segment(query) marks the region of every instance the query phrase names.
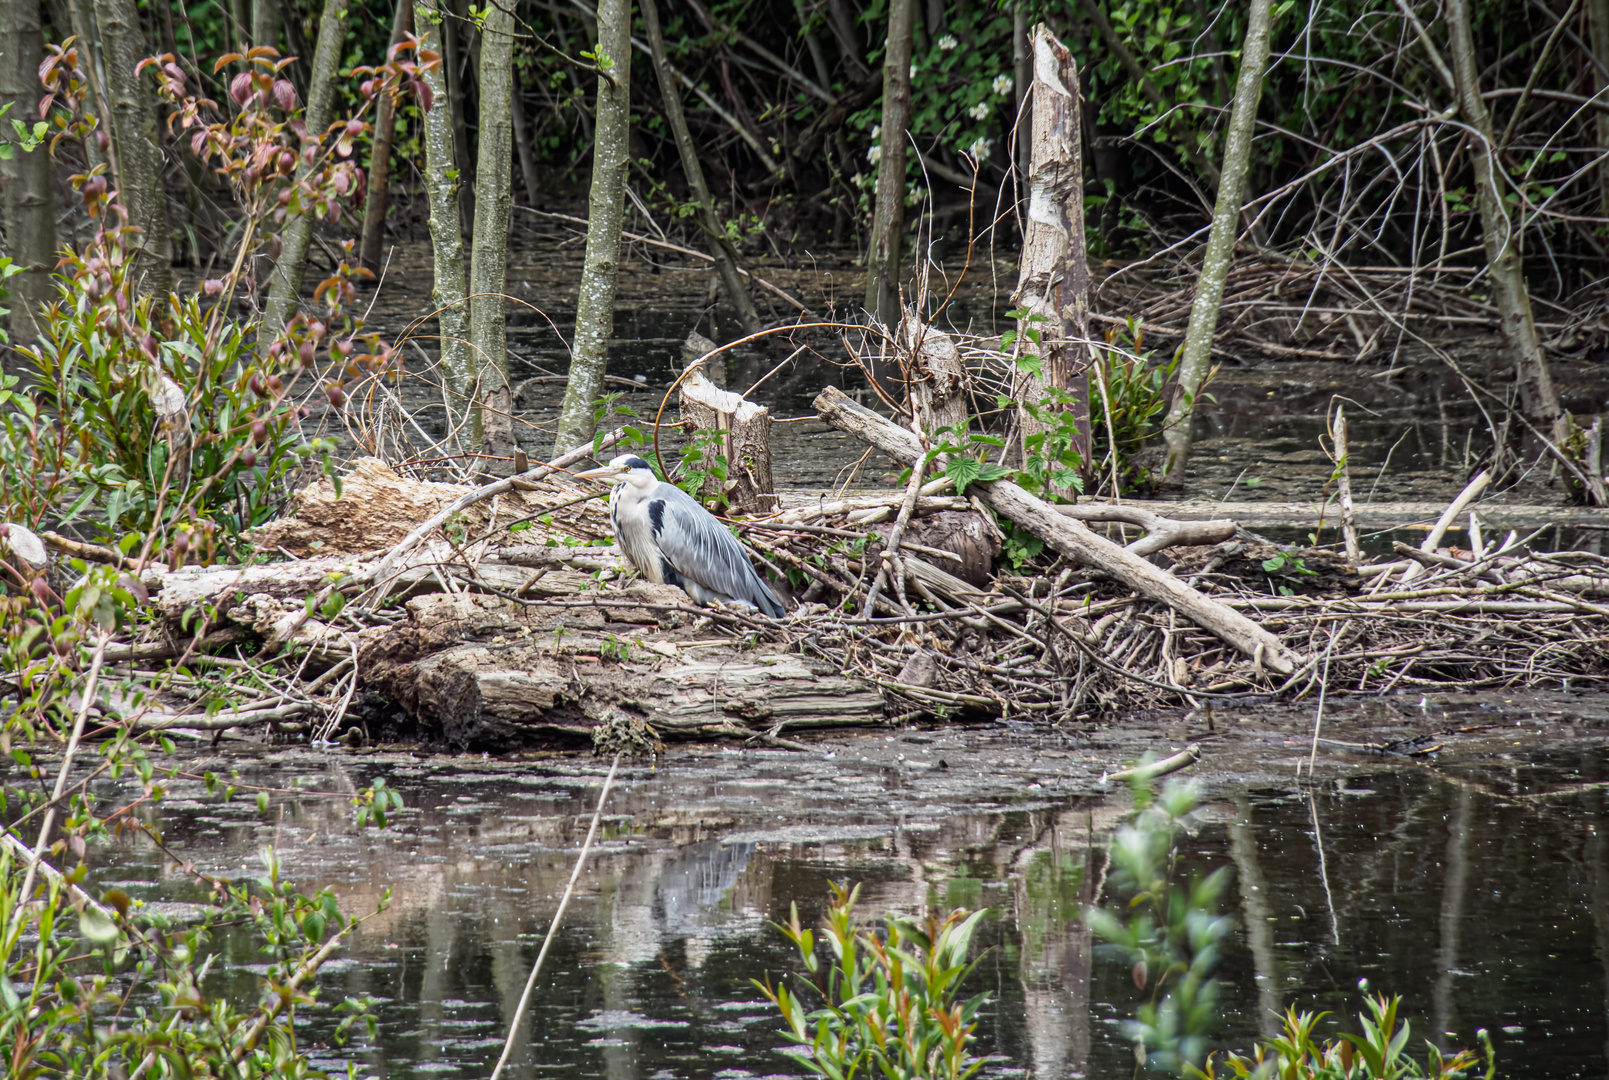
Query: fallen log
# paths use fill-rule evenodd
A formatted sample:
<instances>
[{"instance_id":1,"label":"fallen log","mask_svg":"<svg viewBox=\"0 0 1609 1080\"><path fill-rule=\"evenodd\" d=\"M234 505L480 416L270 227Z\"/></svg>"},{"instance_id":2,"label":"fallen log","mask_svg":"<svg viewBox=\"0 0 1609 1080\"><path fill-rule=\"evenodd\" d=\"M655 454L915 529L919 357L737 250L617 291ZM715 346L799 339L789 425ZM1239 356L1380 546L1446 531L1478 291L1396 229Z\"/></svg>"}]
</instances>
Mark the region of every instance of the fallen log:
<instances>
[{"instance_id":1,"label":"fallen log","mask_svg":"<svg viewBox=\"0 0 1609 1080\"><path fill-rule=\"evenodd\" d=\"M1269 632L1245 616L1204 595L1138 556L1091 532L1083 523L1063 516L1055 509L1008 480L969 486L991 508L1033 532L1059 553L1084 565L1100 569L1145 596L1164 603L1277 674L1288 675L1295 671L1301 660ZM829 386L814 400L817 411L824 421L873 445L904 464L912 464L925 452L915 435L852 400L840 390Z\"/></svg>"},{"instance_id":2,"label":"fallen log","mask_svg":"<svg viewBox=\"0 0 1609 1080\"><path fill-rule=\"evenodd\" d=\"M647 723L660 738L708 736L773 737L783 730L883 723L883 699L874 686L795 654L745 648L741 640L709 639L709 628L691 620L674 627L623 624L612 610L522 605L498 597L437 595L408 601L409 620L370 639L359 658L364 686L385 696L438 738L461 750L493 750L590 739L596 723L620 714ZM675 588L638 582L626 589L624 599L679 608L685 599Z\"/></svg>"}]
</instances>

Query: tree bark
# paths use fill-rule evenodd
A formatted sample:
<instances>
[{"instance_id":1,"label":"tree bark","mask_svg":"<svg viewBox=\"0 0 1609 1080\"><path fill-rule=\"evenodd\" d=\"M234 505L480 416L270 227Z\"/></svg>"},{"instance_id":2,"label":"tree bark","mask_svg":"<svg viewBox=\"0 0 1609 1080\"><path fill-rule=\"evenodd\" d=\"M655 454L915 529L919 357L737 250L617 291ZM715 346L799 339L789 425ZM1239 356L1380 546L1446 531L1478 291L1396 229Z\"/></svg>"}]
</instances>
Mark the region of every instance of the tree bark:
<instances>
[{"instance_id":1,"label":"tree bark","mask_svg":"<svg viewBox=\"0 0 1609 1080\"><path fill-rule=\"evenodd\" d=\"M448 104L452 121L453 147L461 181L458 187L460 225L470 225L474 219L474 163L468 131L467 109L471 68L465 61L464 39L468 31L463 23L464 13L462 0L448 0L443 10L445 17L441 25L443 65L447 72Z\"/></svg>"},{"instance_id":2,"label":"tree bark","mask_svg":"<svg viewBox=\"0 0 1609 1080\"><path fill-rule=\"evenodd\" d=\"M1596 72L1597 100L1602 101L1609 95L1609 0L1587 0L1587 13L1590 29L1592 52L1602 70L1593 65L1587 65ZM1600 108L1595 110L1596 150L1600 155L1609 155L1609 111ZM1600 215L1609 216L1609 156L1598 162Z\"/></svg>"},{"instance_id":3,"label":"tree bark","mask_svg":"<svg viewBox=\"0 0 1609 1080\"><path fill-rule=\"evenodd\" d=\"M170 292L172 247L168 219L163 163L156 112L148 84L136 75L137 66L148 52L133 0L95 0L94 9L99 26L105 92L111 116L121 204L128 214L130 224L142 230L134 241L139 292L161 296Z\"/></svg>"},{"instance_id":4,"label":"tree bark","mask_svg":"<svg viewBox=\"0 0 1609 1080\"><path fill-rule=\"evenodd\" d=\"M700 223L707 235L711 255L716 265L723 291L746 335L759 332L760 318L739 273L737 253L718 215L699 160L697 148L688 129L677 82L671 73L655 0L642 0L639 5L648 36L656 75L659 83L667 120L677 147L689 188L698 205Z\"/></svg>"},{"instance_id":5,"label":"tree bark","mask_svg":"<svg viewBox=\"0 0 1609 1080\"><path fill-rule=\"evenodd\" d=\"M309 137L321 137L334 118L340 61L346 35L349 0L325 0L309 81L304 120ZM289 219L281 233L282 249L272 272L261 337L265 341L273 341L296 314L316 217L312 207ZM307 168L299 165L299 172Z\"/></svg>"},{"instance_id":6,"label":"tree bark","mask_svg":"<svg viewBox=\"0 0 1609 1080\"><path fill-rule=\"evenodd\" d=\"M377 105L364 215L360 255L361 265L377 273L381 269L385 218L388 207L390 162L396 127L396 109L389 95L382 95ZM397 0L390 42L392 48L400 43L413 27L413 0ZM273 0L259 0L260 9Z\"/></svg>"},{"instance_id":7,"label":"tree bark","mask_svg":"<svg viewBox=\"0 0 1609 1080\"><path fill-rule=\"evenodd\" d=\"M1285 648L1278 638L1247 617L1196 590L1137 555L1088 530L1080 521L1072 520L1010 481L969 484L968 494L976 493L983 503L1042 538L1050 548L1082 564L1100 569L1143 595L1166 604L1275 673L1286 675L1293 673L1300 658ZM916 435L853 401L841 391L829 386L817 396L813 405L823 420L870 443L904 465L911 465L926 452Z\"/></svg>"},{"instance_id":8,"label":"tree bark","mask_svg":"<svg viewBox=\"0 0 1609 1080\"><path fill-rule=\"evenodd\" d=\"M906 191L907 132L910 113L910 79L915 0L889 0L888 30L883 67L883 104L880 139L881 157L878 165L871 239L867 260L865 307L886 327L897 328L901 315L899 288L902 260L903 217Z\"/></svg>"},{"instance_id":9,"label":"tree bark","mask_svg":"<svg viewBox=\"0 0 1609 1080\"><path fill-rule=\"evenodd\" d=\"M1031 32L1032 91L1031 160L1028 176L1029 195L1018 287L1012 298L1015 307L1027 313L1016 342L1017 356L1037 348L1040 372L1018 369L1016 391L1020 405L1032 405L1040 411L1065 409L1073 412L1081 473L1089 476L1091 465L1088 370L1092 354L1089 345L1088 269L1084 228L1079 77L1072 55L1042 23ZM1025 409L1018 414L1025 459L1029 456L1026 439L1049 428ZM1037 328L1041 340L1036 347L1027 334ZM1068 400L1044 405L1050 393Z\"/></svg>"},{"instance_id":10,"label":"tree bark","mask_svg":"<svg viewBox=\"0 0 1609 1080\"><path fill-rule=\"evenodd\" d=\"M49 154L44 146L25 154L18 146L9 160L0 161L0 208L10 257L24 271L10 279L10 337L12 346L30 345L38 336L36 313L50 296L50 273L54 264L56 240ZM37 120L41 88L37 73L43 52L39 0L0 0L0 26L7 27L6 40L0 54L0 106L11 105L1 122L9 129L11 119L20 119L30 126Z\"/></svg>"},{"instance_id":11,"label":"tree bark","mask_svg":"<svg viewBox=\"0 0 1609 1080\"><path fill-rule=\"evenodd\" d=\"M278 48L280 39L281 10L279 0L255 0L253 8L252 44L256 46Z\"/></svg>"},{"instance_id":12,"label":"tree bark","mask_svg":"<svg viewBox=\"0 0 1609 1080\"><path fill-rule=\"evenodd\" d=\"M455 163L451 110L449 104L444 62L428 70L423 76L433 95L433 106L423 114L423 139L425 150L424 182L430 213L428 222L433 250L433 281L432 300L437 310L445 430L455 453L466 448L464 433L468 420L473 367L469 347L469 307L465 298L465 268L458 188L463 181ZM439 0L416 0L414 21L421 38L421 49L441 53L443 15Z\"/></svg>"},{"instance_id":13,"label":"tree bark","mask_svg":"<svg viewBox=\"0 0 1609 1080\"><path fill-rule=\"evenodd\" d=\"M504 296L511 207L512 161L511 155L513 74L512 69L514 20L511 0L488 0L481 32L478 75L480 118L476 174L478 183L470 272L470 341L479 392L479 447L488 454L511 458L515 447L512 420L512 390L509 382Z\"/></svg>"},{"instance_id":14,"label":"tree bark","mask_svg":"<svg viewBox=\"0 0 1609 1080\"><path fill-rule=\"evenodd\" d=\"M1513 224L1503 200L1501 168L1494 168L1496 145L1491 117L1482 97L1467 0L1449 0L1446 10L1450 56L1461 118L1478 132L1481 142L1472 147L1475 187L1493 295L1501 332L1514 359L1523 412L1541 431L1550 433L1555 443L1563 447L1569 428L1569 419L1563 411L1537 334Z\"/></svg>"},{"instance_id":15,"label":"tree bark","mask_svg":"<svg viewBox=\"0 0 1609 1080\"><path fill-rule=\"evenodd\" d=\"M624 191L629 158L631 0L602 0L597 9L598 40L611 65L598 79L595 110L595 130L586 254L579 294L576 327L570 371L555 444L555 453L562 453L592 438L594 427L593 404L600 395L607 364L607 345L613 333L614 308L624 211Z\"/></svg>"},{"instance_id":16,"label":"tree bark","mask_svg":"<svg viewBox=\"0 0 1609 1080\"><path fill-rule=\"evenodd\" d=\"M1178 384L1164 428L1166 455L1161 478L1164 483L1181 483L1191 446L1193 413L1198 393L1210 370L1211 349L1226 280L1234 252L1270 38L1270 0L1251 0L1248 23L1241 52L1241 60L1211 229L1179 363Z\"/></svg>"}]
</instances>

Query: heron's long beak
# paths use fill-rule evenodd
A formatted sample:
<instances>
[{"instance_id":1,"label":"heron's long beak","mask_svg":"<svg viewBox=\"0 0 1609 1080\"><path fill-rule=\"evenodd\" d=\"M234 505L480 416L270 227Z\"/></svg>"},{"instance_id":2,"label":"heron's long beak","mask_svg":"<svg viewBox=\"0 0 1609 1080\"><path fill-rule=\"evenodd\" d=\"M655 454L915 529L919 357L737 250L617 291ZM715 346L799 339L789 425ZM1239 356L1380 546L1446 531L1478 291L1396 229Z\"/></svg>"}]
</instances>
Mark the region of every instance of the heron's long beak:
<instances>
[{"instance_id":1,"label":"heron's long beak","mask_svg":"<svg viewBox=\"0 0 1609 1080\"><path fill-rule=\"evenodd\" d=\"M606 465L598 468L578 473L572 474L574 479L613 479L622 475L625 470L613 465Z\"/></svg>"}]
</instances>

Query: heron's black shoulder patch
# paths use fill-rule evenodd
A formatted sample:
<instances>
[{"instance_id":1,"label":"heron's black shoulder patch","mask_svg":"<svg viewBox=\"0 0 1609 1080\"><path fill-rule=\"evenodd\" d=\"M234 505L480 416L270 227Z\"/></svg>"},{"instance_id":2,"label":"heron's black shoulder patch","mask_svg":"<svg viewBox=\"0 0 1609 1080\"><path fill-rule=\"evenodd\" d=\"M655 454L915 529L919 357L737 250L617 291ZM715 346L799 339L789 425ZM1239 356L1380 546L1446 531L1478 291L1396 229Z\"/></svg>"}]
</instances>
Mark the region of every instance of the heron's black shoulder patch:
<instances>
[{"instance_id":1,"label":"heron's black shoulder patch","mask_svg":"<svg viewBox=\"0 0 1609 1080\"><path fill-rule=\"evenodd\" d=\"M664 500L656 499L648 502L647 511L653 535L657 537L661 534L663 527L663 521L666 505Z\"/></svg>"},{"instance_id":2,"label":"heron's black shoulder patch","mask_svg":"<svg viewBox=\"0 0 1609 1080\"><path fill-rule=\"evenodd\" d=\"M683 587L683 580L667 558L661 555L660 560L663 583L670 586Z\"/></svg>"}]
</instances>

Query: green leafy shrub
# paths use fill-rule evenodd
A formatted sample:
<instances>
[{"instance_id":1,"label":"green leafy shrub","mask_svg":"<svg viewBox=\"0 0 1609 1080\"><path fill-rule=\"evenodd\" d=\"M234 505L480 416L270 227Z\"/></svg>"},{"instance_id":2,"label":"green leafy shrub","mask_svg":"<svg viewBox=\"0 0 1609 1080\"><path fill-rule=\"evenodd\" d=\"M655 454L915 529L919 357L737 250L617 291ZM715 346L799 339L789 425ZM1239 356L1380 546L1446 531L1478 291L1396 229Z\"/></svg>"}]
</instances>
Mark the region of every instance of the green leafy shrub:
<instances>
[{"instance_id":1,"label":"green leafy shrub","mask_svg":"<svg viewBox=\"0 0 1609 1080\"><path fill-rule=\"evenodd\" d=\"M755 981L755 985L777 1006L787 1025L783 1033L799 1047L782 1051L814 1075L833 1080L851 1080L863 1073L892 1080L965 1080L978 1072L986 1060L968 1052L987 993L960 1001L959 988L974 965L967 961L971 940L984 912L955 911L922 919L891 913L884 917L881 934L858 925L853 915L860 888L835 884L822 935L833 954L824 971L814 931L801 926L796 905L791 908L789 924L777 926L799 949L807 981L823 987L821 1006L808 1012L802 999L783 985Z\"/></svg>"},{"instance_id":2,"label":"green leafy shrub","mask_svg":"<svg viewBox=\"0 0 1609 1080\"><path fill-rule=\"evenodd\" d=\"M1314 1038L1314 1028L1327 1013L1297 1013L1294 1007L1285 1013L1283 1035L1257 1046L1251 1058L1230 1054L1225 1057L1226 1078L1268 1077L1283 1080L1455 1080L1471 1076L1484 1062L1486 1080L1494 1080L1496 1074L1495 1055L1486 1029L1478 1031L1484 1054L1462 1049L1448 1059L1433 1044L1426 1042L1426 1059L1423 1067L1405 1052L1411 1030L1407 1021L1397 1022L1399 998L1380 995L1366 998L1369 1015L1358 1014L1362 1034L1347 1034L1325 1041ZM1204 1068L1187 1067L1184 1074L1192 1080L1217 1080L1219 1072L1210 1056Z\"/></svg>"},{"instance_id":3,"label":"green leafy shrub","mask_svg":"<svg viewBox=\"0 0 1609 1080\"><path fill-rule=\"evenodd\" d=\"M1177 369L1178 352L1169 353L1166 359L1158 359L1154 350L1143 350L1144 332L1140 324L1130 318L1125 328L1115 328L1107 334L1107 349L1096 348L1090 372L1093 465L1101 483L1113 488L1108 494L1121 495L1148 489L1154 481L1145 446L1162 433L1161 419L1169 406L1168 394ZM1213 400L1210 394L1202 395L1207 400Z\"/></svg>"},{"instance_id":4,"label":"green leafy shrub","mask_svg":"<svg viewBox=\"0 0 1609 1080\"><path fill-rule=\"evenodd\" d=\"M219 544L232 549L243 532L280 512L305 461L316 456L334 477L333 439L305 439L300 422L312 411L295 397L319 393L316 365L372 361L372 354L356 355L351 334L335 340L324 322L300 317L265 358L256 351L255 327L204 309L199 297L135 297L121 230L113 226L64 263L60 300L43 313L44 340L27 350L44 404L76 442L77 460L70 476L78 496L63 516L70 521L92 507L92 524L108 539L153 534L171 565L212 558ZM332 382L323 394L334 405L345 397Z\"/></svg>"}]
</instances>

